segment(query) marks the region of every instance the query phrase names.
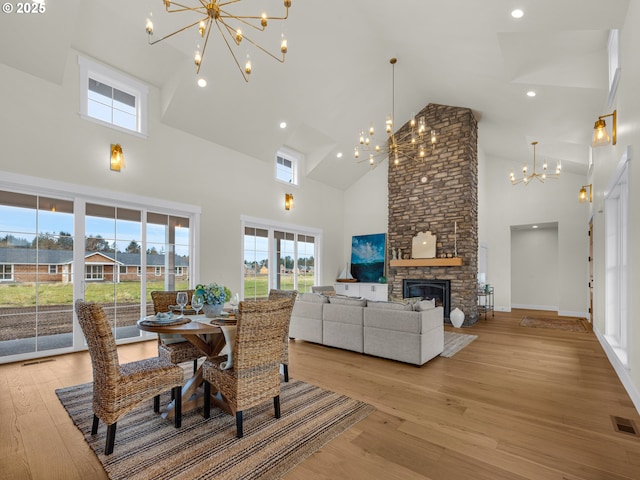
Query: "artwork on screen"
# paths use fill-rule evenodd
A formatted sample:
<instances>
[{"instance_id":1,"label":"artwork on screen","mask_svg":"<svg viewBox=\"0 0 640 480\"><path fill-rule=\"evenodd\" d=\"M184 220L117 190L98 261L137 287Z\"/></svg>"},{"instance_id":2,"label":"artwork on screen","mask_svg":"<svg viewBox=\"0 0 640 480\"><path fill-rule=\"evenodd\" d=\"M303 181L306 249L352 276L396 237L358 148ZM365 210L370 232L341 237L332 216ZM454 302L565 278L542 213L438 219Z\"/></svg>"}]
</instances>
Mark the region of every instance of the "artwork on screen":
<instances>
[{"instance_id":1,"label":"artwork on screen","mask_svg":"<svg viewBox=\"0 0 640 480\"><path fill-rule=\"evenodd\" d=\"M351 273L354 278L361 282L378 282L380 277L384 276L385 264L386 240L386 233L355 236L352 237L351 267Z\"/></svg>"}]
</instances>

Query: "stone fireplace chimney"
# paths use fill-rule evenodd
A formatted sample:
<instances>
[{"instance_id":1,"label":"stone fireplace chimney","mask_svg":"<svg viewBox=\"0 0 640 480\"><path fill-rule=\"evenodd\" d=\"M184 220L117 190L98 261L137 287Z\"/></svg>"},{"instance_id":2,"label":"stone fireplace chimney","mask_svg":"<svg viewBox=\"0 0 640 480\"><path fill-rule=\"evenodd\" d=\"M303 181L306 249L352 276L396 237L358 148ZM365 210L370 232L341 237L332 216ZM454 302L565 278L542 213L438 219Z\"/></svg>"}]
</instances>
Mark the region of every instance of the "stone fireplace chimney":
<instances>
[{"instance_id":1,"label":"stone fireplace chimney","mask_svg":"<svg viewBox=\"0 0 640 480\"><path fill-rule=\"evenodd\" d=\"M450 280L450 309L458 308L465 313L464 326L474 325L478 317L476 288L478 246L477 227L478 219L477 196L477 123L471 109L433 104L428 104L416 117L425 116L428 131L434 129L437 136L436 148L422 160L401 158L398 167L390 158L388 177L388 196L389 200L388 231L387 275L391 297L403 297L404 280ZM436 236L436 259L411 260L412 241L417 232L429 231ZM399 139L409 130L406 123L398 132ZM393 260L393 251L401 253L401 259Z\"/></svg>"}]
</instances>

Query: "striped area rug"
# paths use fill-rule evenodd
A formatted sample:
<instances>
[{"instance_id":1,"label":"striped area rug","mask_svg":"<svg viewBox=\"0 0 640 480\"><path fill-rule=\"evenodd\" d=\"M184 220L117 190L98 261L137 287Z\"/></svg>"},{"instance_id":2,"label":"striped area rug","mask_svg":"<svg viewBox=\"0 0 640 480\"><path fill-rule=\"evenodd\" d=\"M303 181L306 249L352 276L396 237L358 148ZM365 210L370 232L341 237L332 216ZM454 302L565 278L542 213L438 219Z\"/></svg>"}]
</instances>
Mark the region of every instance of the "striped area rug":
<instances>
[{"instance_id":1,"label":"striped area rug","mask_svg":"<svg viewBox=\"0 0 640 480\"><path fill-rule=\"evenodd\" d=\"M448 331L444 331L444 349L440 356L447 357L453 357L457 353L476 339L479 337L476 335L464 334Z\"/></svg>"},{"instance_id":2,"label":"striped area rug","mask_svg":"<svg viewBox=\"0 0 640 480\"><path fill-rule=\"evenodd\" d=\"M92 417L92 383L55 390L59 399L101 462L110 479L144 480L179 479L277 479L332 439L364 418L375 410L371 405L293 379L288 383L283 383L281 389L281 419L275 419L271 400L244 412L244 438L236 439L235 417L213 408L210 419L204 420L200 408L183 415L182 427L176 430L171 422L154 413L151 400L119 419L114 452L109 456L104 455L106 428L102 422L95 437L90 435ZM168 400L168 395L160 398L163 406Z\"/></svg>"}]
</instances>

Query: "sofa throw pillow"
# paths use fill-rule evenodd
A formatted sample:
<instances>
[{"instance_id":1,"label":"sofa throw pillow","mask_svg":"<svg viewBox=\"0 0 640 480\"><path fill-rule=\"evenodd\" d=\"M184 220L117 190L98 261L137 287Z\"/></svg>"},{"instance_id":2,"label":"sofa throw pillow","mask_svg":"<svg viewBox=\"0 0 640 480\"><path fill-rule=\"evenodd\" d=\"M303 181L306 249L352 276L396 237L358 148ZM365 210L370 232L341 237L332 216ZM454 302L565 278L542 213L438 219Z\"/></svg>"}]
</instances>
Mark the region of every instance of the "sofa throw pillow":
<instances>
[{"instance_id":1,"label":"sofa throw pillow","mask_svg":"<svg viewBox=\"0 0 640 480\"><path fill-rule=\"evenodd\" d=\"M297 299L302 301L314 303L328 303L328 298L325 296L320 294L312 293L302 293L297 296Z\"/></svg>"},{"instance_id":2,"label":"sofa throw pillow","mask_svg":"<svg viewBox=\"0 0 640 480\"><path fill-rule=\"evenodd\" d=\"M420 300L422 301L416 303L415 306L415 310L418 311L422 311L429 310L435 308L435 299L431 299L429 300Z\"/></svg>"},{"instance_id":3,"label":"sofa throw pillow","mask_svg":"<svg viewBox=\"0 0 640 480\"><path fill-rule=\"evenodd\" d=\"M367 300L362 298L349 297L335 296L331 296L328 303L333 304L351 306L365 307L367 303Z\"/></svg>"},{"instance_id":4,"label":"sofa throw pillow","mask_svg":"<svg viewBox=\"0 0 640 480\"><path fill-rule=\"evenodd\" d=\"M411 311L413 306L409 303L394 302L374 301L369 300L367 303L367 308L382 309L390 310L407 311Z\"/></svg>"}]
</instances>

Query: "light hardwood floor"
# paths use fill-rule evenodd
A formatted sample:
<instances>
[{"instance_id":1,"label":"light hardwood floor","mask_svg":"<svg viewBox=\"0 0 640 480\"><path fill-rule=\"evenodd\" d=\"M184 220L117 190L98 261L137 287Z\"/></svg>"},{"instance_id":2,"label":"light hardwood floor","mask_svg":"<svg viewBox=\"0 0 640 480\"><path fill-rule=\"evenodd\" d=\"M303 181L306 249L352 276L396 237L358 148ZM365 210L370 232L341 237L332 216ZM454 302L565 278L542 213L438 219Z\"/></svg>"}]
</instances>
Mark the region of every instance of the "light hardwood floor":
<instances>
[{"instance_id":1,"label":"light hardwood floor","mask_svg":"<svg viewBox=\"0 0 640 480\"><path fill-rule=\"evenodd\" d=\"M421 368L298 341L291 342L291 376L374 404L377 411L337 438L286 475L285 480L342 479L477 479L604 480L640 479L640 438L614 431L611 415L632 419L640 428L640 418L592 332L580 333L520 327L519 322L523 314L551 315L547 312L515 311L480 320L474 327L455 330L480 337L452 358L437 357ZM89 354L78 353L55 357L55 361L28 366L13 364L0 366L0 479L106 479L99 463L57 399L54 389L92 380ZM122 362L155 355L155 342L119 347Z\"/></svg>"}]
</instances>

